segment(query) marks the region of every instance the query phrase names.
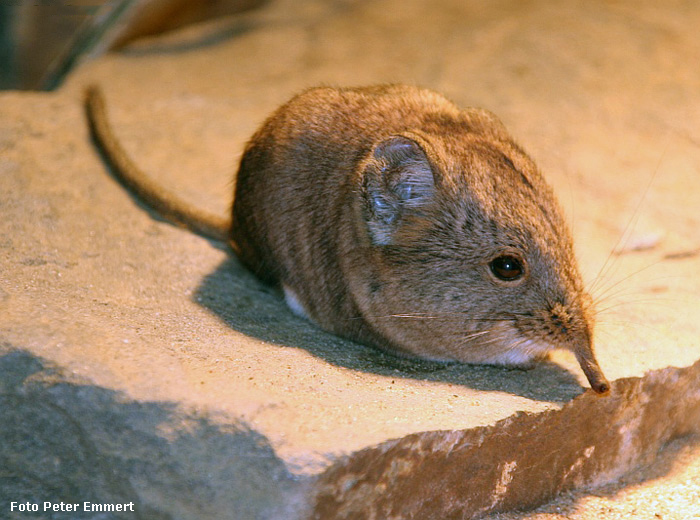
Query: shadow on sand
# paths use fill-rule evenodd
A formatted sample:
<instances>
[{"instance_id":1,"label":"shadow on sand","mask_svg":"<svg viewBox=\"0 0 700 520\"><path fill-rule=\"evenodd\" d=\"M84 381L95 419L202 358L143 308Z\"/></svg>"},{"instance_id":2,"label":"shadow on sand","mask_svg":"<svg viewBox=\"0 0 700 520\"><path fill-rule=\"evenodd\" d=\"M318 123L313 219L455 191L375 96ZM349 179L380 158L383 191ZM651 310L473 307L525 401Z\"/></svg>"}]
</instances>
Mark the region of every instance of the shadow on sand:
<instances>
[{"instance_id":1,"label":"shadow on sand","mask_svg":"<svg viewBox=\"0 0 700 520\"><path fill-rule=\"evenodd\" d=\"M336 336L322 330L308 321L296 316L290 311L277 291L259 281L242 266L235 257L231 256L213 272L203 279L194 296L196 302L216 314L231 328L247 335L275 345L302 348L328 363L349 369L387 376L409 378L462 385L476 390L505 392L535 400L551 402L566 402L581 393L583 389L574 375L556 363L545 361L530 370L456 363L444 363L402 358Z\"/></svg>"}]
</instances>

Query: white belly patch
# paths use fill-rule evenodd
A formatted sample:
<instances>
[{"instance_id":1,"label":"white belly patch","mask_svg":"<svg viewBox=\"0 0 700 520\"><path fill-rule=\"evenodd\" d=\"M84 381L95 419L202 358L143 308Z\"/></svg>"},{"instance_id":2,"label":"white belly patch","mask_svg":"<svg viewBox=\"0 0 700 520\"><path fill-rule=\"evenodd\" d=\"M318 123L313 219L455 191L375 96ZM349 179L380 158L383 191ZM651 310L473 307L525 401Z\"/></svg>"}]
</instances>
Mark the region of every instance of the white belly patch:
<instances>
[{"instance_id":1,"label":"white belly patch","mask_svg":"<svg viewBox=\"0 0 700 520\"><path fill-rule=\"evenodd\" d=\"M283 285L283 288L285 300L286 303L293 313L299 316L304 318L309 319L308 315L302 304L300 302L297 295L289 286Z\"/></svg>"}]
</instances>

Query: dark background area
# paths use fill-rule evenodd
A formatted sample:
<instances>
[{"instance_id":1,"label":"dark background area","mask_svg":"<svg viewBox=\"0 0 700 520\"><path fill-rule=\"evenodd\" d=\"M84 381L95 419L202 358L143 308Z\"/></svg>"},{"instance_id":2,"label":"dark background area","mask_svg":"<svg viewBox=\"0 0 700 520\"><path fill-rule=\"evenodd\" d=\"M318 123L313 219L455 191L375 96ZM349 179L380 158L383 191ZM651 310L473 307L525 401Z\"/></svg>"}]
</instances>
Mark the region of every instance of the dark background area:
<instances>
[{"instance_id":1,"label":"dark background area","mask_svg":"<svg viewBox=\"0 0 700 520\"><path fill-rule=\"evenodd\" d=\"M0 89L37 90L54 90L81 59L98 55L107 50L121 47L138 38L157 34L216 17L231 15L262 5L265 0L4 0L0 5Z\"/></svg>"}]
</instances>

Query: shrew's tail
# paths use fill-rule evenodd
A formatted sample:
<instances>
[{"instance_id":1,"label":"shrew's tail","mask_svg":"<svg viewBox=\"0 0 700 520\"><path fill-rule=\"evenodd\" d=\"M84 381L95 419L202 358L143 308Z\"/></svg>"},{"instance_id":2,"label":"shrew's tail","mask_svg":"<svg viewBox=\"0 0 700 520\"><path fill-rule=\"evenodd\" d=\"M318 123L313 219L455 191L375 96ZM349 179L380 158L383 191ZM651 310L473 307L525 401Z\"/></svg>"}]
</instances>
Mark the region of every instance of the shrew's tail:
<instances>
[{"instance_id":1,"label":"shrew's tail","mask_svg":"<svg viewBox=\"0 0 700 520\"><path fill-rule=\"evenodd\" d=\"M227 242L231 221L221 216L200 210L157 184L136 165L126 153L113 132L108 120L107 109L101 89L96 86L89 86L85 93L85 105L92 137L111 167L112 172L118 180L149 206L159 213L164 219L201 235L218 241Z\"/></svg>"}]
</instances>

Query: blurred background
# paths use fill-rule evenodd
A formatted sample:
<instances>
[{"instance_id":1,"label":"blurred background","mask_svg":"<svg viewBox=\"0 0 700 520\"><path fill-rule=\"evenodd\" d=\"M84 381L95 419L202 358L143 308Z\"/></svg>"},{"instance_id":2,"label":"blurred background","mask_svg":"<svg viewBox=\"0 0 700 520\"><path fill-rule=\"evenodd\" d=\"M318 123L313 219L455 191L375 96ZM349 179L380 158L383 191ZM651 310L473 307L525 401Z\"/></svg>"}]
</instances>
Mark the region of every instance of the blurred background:
<instances>
[{"instance_id":1,"label":"blurred background","mask_svg":"<svg viewBox=\"0 0 700 520\"><path fill-rule=\"evenodd\" d=\"M262 5L267 0L1 0L0 5L0 89L39 90L51 90L59 86L71 69L84 58L97 55L107 50L118 48L137 38L158 34L212 18L236 14Z\"/></svg>"}]
</instances>

